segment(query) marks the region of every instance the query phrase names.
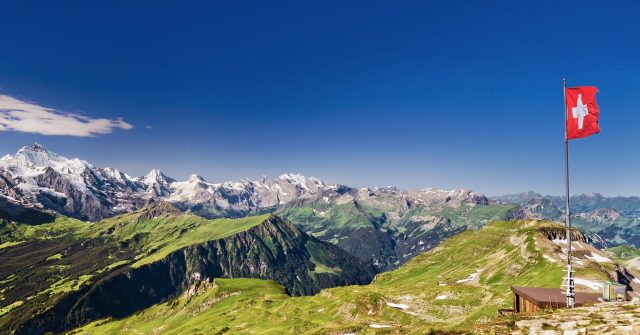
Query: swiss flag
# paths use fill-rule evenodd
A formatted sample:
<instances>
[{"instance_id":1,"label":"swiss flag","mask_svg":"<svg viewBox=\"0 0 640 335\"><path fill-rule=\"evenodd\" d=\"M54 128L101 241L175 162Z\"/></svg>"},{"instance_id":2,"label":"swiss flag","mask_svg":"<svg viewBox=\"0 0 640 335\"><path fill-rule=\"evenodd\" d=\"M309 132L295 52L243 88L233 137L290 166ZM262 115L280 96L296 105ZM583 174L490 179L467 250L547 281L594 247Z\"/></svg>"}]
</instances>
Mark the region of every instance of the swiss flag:
<instances>
[{"instance_id":1,"label":"swiss flag","mask_svg":"<svg viewBox=\"0 0 640 335\"><path fill-rule=\"evenodd\" d=\"M597 105L595 96L598 91L596 87L592 86L583 86L581 87L566 88L565 92L566 114L566 139L583 138L600 132L599 122L599 110Z\"/></svg>"}]
</instances>

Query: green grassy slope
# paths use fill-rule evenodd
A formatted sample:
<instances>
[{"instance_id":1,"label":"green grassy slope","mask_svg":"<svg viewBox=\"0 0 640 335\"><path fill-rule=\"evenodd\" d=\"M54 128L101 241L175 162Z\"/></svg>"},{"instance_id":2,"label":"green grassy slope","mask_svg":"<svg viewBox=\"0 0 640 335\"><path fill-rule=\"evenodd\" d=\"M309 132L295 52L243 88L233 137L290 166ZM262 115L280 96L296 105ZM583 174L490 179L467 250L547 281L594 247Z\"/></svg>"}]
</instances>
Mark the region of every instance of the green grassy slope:
<instances>
[{"instance_id":1,"label":"green grassy slope","mask_svg":"<svg viewBox=\"0 0 640 335\"><path fill-rule=\"evenodd\" d=\"M141 253L136 257L137 261L131 265L136 267L156 261L163 258L170 253L190 245L193 245L230 236L246 230L265 221L271 215L265 215L236 219L221 219L209 220L193 215L182 214L178 216L168 215L149 219L133 224L127 224L131 218L124 217L105 222L97 235L115 229L110 236L120 242L134 243L140 246Z\"/></svg>"},{"instance_id":2,"label":"green grassy slope","mask_svg":"<svg viewBox=\"0 0 640 335\"><path fill-rule=\"evenodd\" d=\"M295 333L303 334L382 333L423 334L432 330L459 331L496 315L497 308L511 306L510 285L531 285L547 287L559 287L564 269L556 263L549 263L542 255L541 247L545 238L537 229L541 226L553 226L553 224L530 221L491 222L484 229L467 231L449 238L436 248L412 259L395 271L379 274L372 284L364 286L352 286L327 289L314 296L304 297L287 297L277 285L266 281L246 280L216 280L216 288L199 290L194 296L183 296L151 308L121 320L101 320L77 330L77 334L111 334L122 332L145 334L210 334L233 333L272 334ZM591 270L591 278L606 279L604 275Z\"/></svg>"},{"instance_id":3,"label":"green grassy slope","mask_svg":"<svg viewBox=\"0 0 640 335\"><path fill-rule=\"evenodd\" d=\"M46 311L67 293L78 291L98 281L117 269L126 266L137 267L161 259L172 252L188 246L233 235L264 222L270 215L266 215L239 219L226 219L208 220L194 215L182 214L166 203L94 223L87 223L58 215L52 222L36 225L5 221L0 222L0 298L0 327L11 318L15 318L14 314L24 317Z\"/></svg>"},{"instance_id":4,"label":"green grassy slope","mask_svg":"<svg viewBox=\"0 0 640 335\"><path fill-rule=\"evenodd\" d=\"M91 223L81 221L59 215L52 222L36 225L25 224L12 221L0 222L0 249L18 244L28 240L41 239L50 239L63 236L76 237L82 237L88 234Z\"/></svg>"},{"instance_id":5,"label":"green grassy slope","mask_svg":"<svg viewBox=\"0 0 640 335\"><path fill-rule=\"evenodd\" d=\"M640 249L629 245L620 245L615 247L607 248L606 251L614 257L619 260L623 260L624 261L632 259L640 256Z\"/></svg>"},{"instance_id":6,"label":"green grassy slope","mask_svg":"<svg viewBox=\"0 0 640 335\"><path fill-rule=\"evenodd\" d=\"M237 219L206 219L193 215L181 213L169 204L158 204L151 207L95 223L86 223L61 217L49 223L34 226L6 221L0 227L3 237L0 255L0 330L7 329L24 334L54 332L69 329L101 317L116 315L126 315L178 294L201 276L270 278L285 286L291 295L312 294L323 288L354 283L368 283L376 273L372 266L364 263L335 246L308 236L291 223L271 214ZM245 286L241 280L228 285L236 285L244 290L248 287L262 298L273 288L278 296L286 297L284 289L278 284L267 281ZM226 299L228 292L223 289L220 294Z\"/></svg>"},{"instance_id":7,"label":"green grassy slope","mask_svg":"<svg viewBox=\"0 0 640 335\"><path fill-rule=\"evenodd\" d=\"M636 273L640 272L640 249L626 244L606 249L606 252L615 260L619 262L625 266L628 270L632 270L635 274Z\"/></svg>"}]
</instances>

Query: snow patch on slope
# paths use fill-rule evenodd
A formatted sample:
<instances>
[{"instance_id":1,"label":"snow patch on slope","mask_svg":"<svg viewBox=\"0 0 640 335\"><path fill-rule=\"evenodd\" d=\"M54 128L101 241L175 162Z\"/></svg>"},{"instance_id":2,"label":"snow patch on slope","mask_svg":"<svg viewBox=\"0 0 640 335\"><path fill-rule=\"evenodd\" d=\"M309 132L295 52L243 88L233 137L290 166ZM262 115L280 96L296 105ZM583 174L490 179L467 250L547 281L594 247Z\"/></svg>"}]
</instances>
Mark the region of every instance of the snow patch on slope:
<instances>
[{"instance_id":1,"label":"snow patch on slope","mask_svg":"<svg viewBox=\"0 0 640 335\"><path fill-rule=\"evenodd\" d=\"M404 310L404 309L408 309L410 307L406 304L399 304L388 302L387 301L387 305L390 307L391 307Z\"/></svg>"},{"instance_id":2,"label":"snow patch on slope","mask_svg":"<svg viewBox=\"0 0 640 335\"><path fill-rule=\"evenodd\" d=\"M596 253L591 253L591 256L585 256L589 259L599 263L607 263L612 262L612 260L606 257L600 255Z\"/></svg>"},{"instance_id":3,"label":"snow patch on slope","mask_svg":"<svg viewBox=\"0 0 640 335\"><path fill-rule=\"evenodd\" d=\"M574 278L574 284L577 285L581 285L589 288L593 290L602 290L604 286L603 282L596 281L580 278Z\"/></svg>"},{"instance_id":4,"label":"snow patch on slope","mask_svg":"<svg viewBox=\"0 0 640 335\"><path fill-rule=\"evenodd\" d=\"M457 280L456 283L463 283L470 282L474 281L481 271L481 269L478 269L477 271L471 274L466 278L465 279Z\"/></svg>"}]
</instances>

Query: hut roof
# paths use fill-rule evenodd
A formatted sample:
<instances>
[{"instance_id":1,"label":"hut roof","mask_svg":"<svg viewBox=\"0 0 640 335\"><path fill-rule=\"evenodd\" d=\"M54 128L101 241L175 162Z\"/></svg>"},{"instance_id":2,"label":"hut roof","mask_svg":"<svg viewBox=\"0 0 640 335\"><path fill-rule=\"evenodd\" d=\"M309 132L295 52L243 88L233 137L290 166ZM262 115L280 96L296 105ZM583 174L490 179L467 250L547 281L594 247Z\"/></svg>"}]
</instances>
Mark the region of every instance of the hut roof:
<instances>
[{"instance_id":1,"label":"hut roof","mask_svg":"<svg viewBox=\"0 0 640 335\"><path fill-rule=\"evenodd\" d=\"M549 288L527 287L511 287L512 291L530 301L539 307L544 308L548 307L553 308L562 308L566 307L566 298L565 291L559 288ZM575 292L575 305L578 306L597 302L602 294L592 293Z\"/></svg>"}]
</instances>

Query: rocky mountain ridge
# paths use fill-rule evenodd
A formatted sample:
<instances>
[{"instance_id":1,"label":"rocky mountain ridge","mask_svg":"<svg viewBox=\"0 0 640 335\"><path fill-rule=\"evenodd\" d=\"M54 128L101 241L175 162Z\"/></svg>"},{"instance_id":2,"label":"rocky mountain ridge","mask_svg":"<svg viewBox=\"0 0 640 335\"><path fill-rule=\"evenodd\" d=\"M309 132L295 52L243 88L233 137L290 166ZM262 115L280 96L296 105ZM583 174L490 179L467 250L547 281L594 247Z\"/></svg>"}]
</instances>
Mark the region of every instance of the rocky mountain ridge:
<instances>
[{"instance_id":1,"label":"rocky mountain ridge","mask_svg":"<svg viewBox=\"0 0 640 335\"><path fill-rule=\"evenodd\" d=\"M426 204L450 201L458 204L462 202L486 203L487 199L482 194L464 190L447 191L432 189L401 191L394 188L355 189L344 185L328 184L314 177L306 177L299 174L284 174L274 179L264 178L256 181L245 179L235 182L212 183L195 174L185 181L177 181L156 169L141 177L133 177L117 169L97 167L86 161L77 158L69 159L55 153L36 143L22 148L14 155L8 155L0 158L0 190L2 196L25 205L54 211L79 219L93 221L141 208L153 202L168 200L184 211L190 211L205 217L239 217L274 209L295 200L307 199L321 195L333 196L355 191L371 192L398 197L399 202L406 201L408 207L413 202Z\"/></svg>"},{"instance_id":2,"label":"rocky mountain ridge","mask_svg":"<svg viewBox=\"0 0 640 335\"><path fill-rule=\"evenodd\" d=\"M619 212L624 216L633 218L640 217L640 197L636 196L607 196L595 192L572 195L570 198L572 212L577 213L586 212L601 208L612 208ZM564 211L565 203L565 197L554 195L543 195L539 193L530 191L515 194L511 194L489 197L492 202L519 204L534 200L539 201L543 199L552 202L559 210Z\"/></svg>"},{"instance_id":3,"label":"rocky mountain ridge","mask_svg":"<svg viewBox=\"0 0 640 335\"><path fill-rule=\"evenodd\" d=\"M572 224L587 234L593 244L601 248L627 244L640 248L640 218L634 213L638 212L635 207L636 197L605 197L596 193L572 196L570 200L572 212L571 216ZM499 201L504 202L509 201L518 202L519 208L516 217L523 218L544 219L559 222L564 222L564 197L544 196L534 192L526 192L520 194L503 196L498 198L492 198L492 201Z\"/></svg>"}]
</instances>

